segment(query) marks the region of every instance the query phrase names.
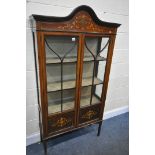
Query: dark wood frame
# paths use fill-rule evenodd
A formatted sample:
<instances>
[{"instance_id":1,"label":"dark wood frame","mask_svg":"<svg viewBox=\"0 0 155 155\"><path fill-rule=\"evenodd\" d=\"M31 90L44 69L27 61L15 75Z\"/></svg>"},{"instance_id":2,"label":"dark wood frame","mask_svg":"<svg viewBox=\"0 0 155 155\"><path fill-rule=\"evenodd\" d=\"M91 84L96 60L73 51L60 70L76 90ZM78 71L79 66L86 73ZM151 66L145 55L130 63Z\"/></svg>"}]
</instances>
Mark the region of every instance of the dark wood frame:
<instances>
[{"instance_id":1,"label":"dark wood frame","mask_svg":"<svg viewBox=\"0 0 155 155\"><path fill-rule=\"evenodd\" d=\"M41 141L43 141L45 152L47 155L47 148L46 143L49 139L65 133L71 131L96 123L99 123L98 133L97 135L99 136L102 123L102 120L105 103L108 85L110 71L115 40L117 29L121 24L104 22L99 19L98 18L95 13L90 7L86 6L80 6L73 11L69 16L65 17L53 17L37 15L33 15L30 17L32 28L33 40L34 44L35 64L36 68L37 88L40 83L40 93L38 90L38 98L40 125L40 129ZM60 114L56 114L48 115L47 106L47 93L46 70L45 51L44 36L47 35L52 35L71 36L75 36L79 37L78 51L78 55L76 69L76 94L75 105L74 110L70 110L63 112ZM108 52L104 77L103 86L102 90L101 103L96 104L88 107L80 108L80 97L81 93L82 73L83 66L84 48L84 42L85 36L95 37L98 36L106 36L110 38L110 42L108 48ZM52 123L56 120L63 118L60 116L65 116L68 120L68 124L66 124L65 128L61 130L54 128L55 132L49 132L49 122ZM82 115L87 113L89 111L94 112L92 119L85 121L86 118L81 118ZM37 59L39 64L39 76L37 73ZM37 39L37 45L34 43ZM38 52L36 50L36 45L38 48ZM34 37L36 33L37 37ZM37 56L37 52L38 54L38 59Z\"/></svg>"}]
</instances>

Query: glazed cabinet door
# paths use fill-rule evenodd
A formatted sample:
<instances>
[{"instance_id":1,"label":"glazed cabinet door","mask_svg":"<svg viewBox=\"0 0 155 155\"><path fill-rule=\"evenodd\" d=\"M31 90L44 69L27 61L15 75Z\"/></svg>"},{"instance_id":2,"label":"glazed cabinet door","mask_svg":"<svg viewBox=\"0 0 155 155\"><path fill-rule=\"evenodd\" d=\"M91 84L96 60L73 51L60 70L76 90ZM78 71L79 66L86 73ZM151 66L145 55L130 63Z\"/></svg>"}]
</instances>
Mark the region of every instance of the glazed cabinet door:
<instances>
[{"instance_id":1,"label":"glazed cabinet door","mask_svg":"<svg viewBox=\"0 0 155 155\"><path fill-rule=\"evenodd\" d=\"M45 61L44 63L46 72L45 73L46 77L45 75L46 90L44 95L46 103L44 103L46 108L45 112L47 117L47 133L50 134L54 134L61 131L65 130L69 128L73 128L75 126L75 122L76 118L75 119L76 109L76 103L77 97L76 93L77 89L77 77L78 69L77 71L78 65L78 54L79 40L79 36L75 34L61 34L53 33L55 34L48 32L50 33L44 33L43 36L43 45Z\"/></svg>"},{"instance_id":2,"label":"glazed cabinet door","mask_svg":"<svg viewBox=\"0 0 155 155\"><path fill-rule=\"evenodd\" d=\"M83 55L82 60L83 58L82 65L81 73L82 75L80 93L82 95L80 95L79 124L87 123L91 121L98 120L99 118L102 101L102 94L105 69L107 57L109 42L109 37L105 36L84 35L83 48Z\"/></svg>"}]
</instances>

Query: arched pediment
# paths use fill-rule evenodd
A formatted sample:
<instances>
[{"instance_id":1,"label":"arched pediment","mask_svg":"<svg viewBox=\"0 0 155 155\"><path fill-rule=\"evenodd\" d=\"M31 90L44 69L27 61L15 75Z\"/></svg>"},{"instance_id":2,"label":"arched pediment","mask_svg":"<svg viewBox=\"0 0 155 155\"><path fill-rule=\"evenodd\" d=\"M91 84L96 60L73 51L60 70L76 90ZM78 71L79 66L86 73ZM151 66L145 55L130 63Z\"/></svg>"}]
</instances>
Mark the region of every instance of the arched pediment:
<instances>
[{"instance_id":1,"label":"arched pediment","mask_svg":"<svg viewBox=\"0 0 155 155\"><path fill-rule=\"evenodd\" d=\"M33 18L36 22L36 29L41 30L48 30L63 31L82 32L94 32L105 33L103 32L111 33L115 33L116 29L120 26L120 24L114 23L105 22L100 20L97 16L93 10L93 9L88 6L82 5L84 6L80 6L73 10L71 14L65 17L58 17L48 16L36 15L32 15Z\"/></svg>"}]
</instances>

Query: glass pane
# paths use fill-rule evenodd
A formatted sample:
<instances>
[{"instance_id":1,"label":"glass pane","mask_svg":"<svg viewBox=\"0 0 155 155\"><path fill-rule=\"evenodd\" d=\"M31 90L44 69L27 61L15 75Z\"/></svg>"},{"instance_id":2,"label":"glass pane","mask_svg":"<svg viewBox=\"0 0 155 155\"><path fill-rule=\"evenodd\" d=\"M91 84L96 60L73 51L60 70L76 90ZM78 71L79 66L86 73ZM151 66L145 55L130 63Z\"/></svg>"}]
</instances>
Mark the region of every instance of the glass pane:
<instances>
[{"instance_id":1,"label":"glass pane","mask_svg":"<svg viewBox=\"0 0 155 155\"><path fill-rule=\"evenodd\" d=\"M93 73L94 63L90 61L87 62L87 61L83 63L83 76L82 74L83 78L83 81L82 81L84 85L84 81L85 83L87 78L87 82L91 80L92 80ZM91 81L90 84L88 85L91 85Z\"/></svg>"},{"instance_id":2,"label":"glass pane","mask_svg":"<svg viewBox=\"0 0 155 155\"><path fill-rule=\"evenodd\" d=\"M86 106L90 105L91 93L91 86L86 86L88 87L82 87L81 94L81 104L80 102L81 106Z\"/></svg>"},{"instance_id":3,"label":"glass pane","mask_svg":"<svg viewBox=\"0 0 155 155\"><path fill-rule=\"evenodd\" d=\"M78 37L60 36L45 36L45 42L46 62L46 72L47 78L48 108L48 112L49 114L57 112L61 112L65 110L74 109L76 80L76 73L77 53Z\"/></svg>"},{"instance_id":4,"label":"glass pane","mask_svg":"<svg viewBox=\"0 0 155 155\"><path fill-rule=\"evenodd\" d=\"M74 108L75 96L75 89L70 89L68 90L64 90L63 93L63 110L67 110L72 109Z\"/></svg>"},{"instance_id":5,"label":"glass pane","mask_svg":"<svg viewBox=\"0 0 155 155\"><path fill-rule=\"evenodd\" d=\"M92 86L93 92L92 90L93 95L92 96L92 104L96 104L101 102L102 89L103 85L104 84L99 84L101 85L96 85Z\"/></svg>"},{"instance_id":6,"label":"glass pane","mask_svg":"<svg viewBox=\"0 0 155 155\"><path fill-rule=\"evenodd\" d=\"M98 58L101 57L106 59L107 58L108 48L109 42L109 38L107 37L103 37L105 38L100 38L100 43L101 41L100 46L100 51L101 51L98 56Z\"/></svg>"},{"instance_id":7,"label":"glass pane","mask_svg":"<svg viewBox=\"0 0 155 155\"><path fill-rule=\"evenodd\" d=\"M107 58L107 53L108 49L109 39L108 37L86 37L85 40L84 55L84 61L87 61L94 60L95 57L98 60L103 60Z\"/></svg>"},{"instance_id":8,"label":"glass pane","mask_svg":"<svg viewBox=\"0 0 155 155\"><path fill-rule=\"evenodd\" d=\"M57 91L49 93L48 94L48 113L50 114L51 113L60 112L61 110L61 91Z\"/></svg>"},{"instance_id":9,"label":"glass pane","mask_svg":"<svg viewBox=\"0 0 155 155\"><path fill-rule=\"evenodd\" d=\"M62 65L58 63L59 64L51 64L46 66L47 83L47 90L48 92L52 91L56 91L61 90L61 67L63 68L63 71L62 75L63 77L62 81L62 85L63 89L66 89L75 88L76 82L76 63L63 63L63 67Z\"/></svg>"},{"instance_id":10,"label":"glass pane","mask_svg":"<svg viewBox=\"0 0 155 155\"><path fill-rule=\"evenodd\" d=\"M56 91L48 93L48 112L49 114L59 112L61 112L61 95L62 91ZM63 99L62 110L69 110L74 108L75 94L75 89L71 89L67 90L63 90Z\"/></svg>"},{"instance_id":11,"label":"glass pane","mask_svg":"<svg viewBox=\"0 0 155 155\"><path fill-rule=\"evenodd\" d=\"M109 38L97 37L86 37L85 40L84 54L83 63L83 69L81 95L81 101L80 106L88 106L94 104L100 103L101 99L102 90L103 84L105 67L106 63L107 53L109 42Z\"/></svg>"},{"instance_id":12,"label":"glass pane","mask_svg":"<svg viewBox=\"0 0 155 155\"><path fill-rule=\"evenodd\" d=\"M65 81L66 83L67 81L70 82L70 87L74 88L75 86L76 80L75 82L76 78L76 63L65 63L67 64L63 65L63 87L64 89L69 86L65 85ZM72 85L71 83L72 81Z\"/></svg>"},{"instance_id":13,"label":"glass pane","mask_svg":"<svg viewBox=\"0 0 155 155\"><path fill-rule=\"evenodd\" d=\"M101 83L100 85L96 85L92 86L82 87L81 96L81 107L85 106L89 106L91 101L92 106L94 104L100 103L101 102L102 88L103 85ZM92 97L91 95L92 93Z\"/></svg>"},{"instance_id":14,"label":"glass pane","mask_svg":"<svg viewBox=\"0 0 155 155\"><path fill-rule=\"evenodd\" d=\"M46 65L46 69L47 81L47 90L48 92L52 91L56 91L61 89L61 64L51 64L53 65L49 64L51 65Z\"/></svg>"},{"instance_id":15,"label":"glass pane","mask_svg":"<svg viewBox=\"0 0 155 155\"><path fill-rule=\"evenodd\" d=\"M84 54L84 58L91 57L92 59L94 54L95 56L97 53L98 39L93 37L94 38L87 37L86 39L85 37L85 41Z\"/></svg>"},{"instance_id":16,"label":"glass pane","mask_svg":"<svg viewBox=\"0 0 155 155\"><path fill-rule=\"evenodd\" d=\"M77 37L73 37L63 36L64 37L56 36L46 36L45 39L46 58L46 63L56 63L61 62L60 58L64 58L63 62L76 62L77 60L77 45L78 39Z\"/></svg>"}]
</instances>

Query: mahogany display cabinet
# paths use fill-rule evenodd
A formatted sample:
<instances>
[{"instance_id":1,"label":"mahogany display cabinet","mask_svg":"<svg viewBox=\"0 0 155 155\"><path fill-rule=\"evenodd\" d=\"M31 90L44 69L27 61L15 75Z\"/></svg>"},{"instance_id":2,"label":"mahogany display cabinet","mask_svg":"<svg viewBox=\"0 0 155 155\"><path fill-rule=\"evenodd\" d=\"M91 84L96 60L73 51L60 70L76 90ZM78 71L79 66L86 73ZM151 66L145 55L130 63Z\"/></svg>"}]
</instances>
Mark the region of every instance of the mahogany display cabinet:
<instances>
[{"instance_id":1,"label":"mahogany display cabinet","mask_svg":"<svg viewBox=\"0 0 155 155\"><path fill-rule=\"evenodd\" d=\"M79 6L71 14L65 17L58 17L37 15L33 15L30 17L32 29L34 48L35 62L37 82L38 92L38 98L41 140L43 141L45 152L47 155L47 148L46 144L49 139L67 132L75 130L95 123L99 123L98 136L100 133L107 90L114 46L117 29L120 25L120 24L101 21L96 15L92 8L88 6Z\"/></svg>"}]
</instances>

